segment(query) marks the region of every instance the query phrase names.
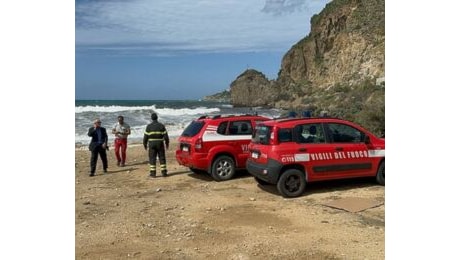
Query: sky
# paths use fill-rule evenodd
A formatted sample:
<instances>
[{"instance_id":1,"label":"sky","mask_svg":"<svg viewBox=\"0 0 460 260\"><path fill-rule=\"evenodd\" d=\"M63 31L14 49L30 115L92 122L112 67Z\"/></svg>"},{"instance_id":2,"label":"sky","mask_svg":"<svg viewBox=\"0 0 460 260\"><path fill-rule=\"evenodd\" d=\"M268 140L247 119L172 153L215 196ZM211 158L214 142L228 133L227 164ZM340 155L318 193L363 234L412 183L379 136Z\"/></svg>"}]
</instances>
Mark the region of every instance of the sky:
<instances>
[{"instance_id":1,"label":"sky","mask_svg":"<svg viewBox=\"0 0 460 260\"><path fill-rule=\"evenodd\" d=\"M282 57L292 46L307 35L310 30L310 18L321 11L329 0L253 0L249 1L233 0L132 0L128 1L116 0L76 0L75 5L75 99L158 99L175 100L179 99L194 100L229 89L231 82L247 69L255 69L265 74L268 79L276 79L281 66Z\"/></svg>"}]
</instances>

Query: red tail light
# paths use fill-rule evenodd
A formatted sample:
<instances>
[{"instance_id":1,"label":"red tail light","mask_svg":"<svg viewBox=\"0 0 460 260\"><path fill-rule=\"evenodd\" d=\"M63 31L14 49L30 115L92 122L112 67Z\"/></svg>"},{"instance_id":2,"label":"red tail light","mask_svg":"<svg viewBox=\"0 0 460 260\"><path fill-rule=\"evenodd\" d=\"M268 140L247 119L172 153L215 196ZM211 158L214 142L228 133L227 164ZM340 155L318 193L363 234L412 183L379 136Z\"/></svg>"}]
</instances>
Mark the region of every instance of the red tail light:
<instances>
[{"instance_id":1,"label":"red tail light","mask_svg":"<svg viewBox=\"0 0 460 260\"><path fill-rule=\"evenodd\" d=\"M199 137L195 143L195 150L200 150L202 147L202 139L200 138Z\"/></svg>"}]
</instances>

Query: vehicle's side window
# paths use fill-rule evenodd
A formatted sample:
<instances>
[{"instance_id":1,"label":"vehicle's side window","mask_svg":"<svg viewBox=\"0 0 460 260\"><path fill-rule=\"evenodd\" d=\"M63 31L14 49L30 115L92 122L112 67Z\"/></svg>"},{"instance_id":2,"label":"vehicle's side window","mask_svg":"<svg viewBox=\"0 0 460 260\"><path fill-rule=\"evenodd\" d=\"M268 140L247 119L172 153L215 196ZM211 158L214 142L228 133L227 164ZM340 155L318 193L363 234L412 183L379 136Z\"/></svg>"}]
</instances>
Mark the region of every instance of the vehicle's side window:
<instances>
[{"instance_id":1,"label":"vehicle's side window","mask_svg":"<svg viewBox=\"0 0 460 260\"><path fill-rule=\"evenodd\" d=\"M251 135L252 133L252 126L250 121L248 120L244 120L246 121L236 121L230 122L229 127L229 135Z\"/></svg>"},{"instance_id":2,"label":"vehicle's side window","mask_svg":"<svg viewBox=\"0 0 460 260\"><path fill-rule=\"evenodd\" d=\"M295 128L296 137L296 141L300 143L325 143L325 136L323 128L321 124L319 123L315 123L317 124L307 124L297 125Z\"/></svg>"},{"instance_id":3,"label":"vehicle's side window","mask_svg":"<svg viewBox=\"0 0 460 260\"><path fill-rule=\"evenodd\" d=\"M228 121L223 121L225 122L221 122L218 127L217 129L217 133L223 135L225 135L226 129L227 129Z\"/></svg>"},{"instance_id":4,"label":"vehicle's side window","mask_svg":"<svg viewBox=\"0 0 460 260\"><path fill-rule=\"evenodd\" d=\"M284 129L279 129L278 134L278 140L280 143L287 142L292 142L292 129L288 128Z\"/></svg>"},{"instance_id":5,"label":"vehicle's side window","mask_svg":"<svg viewBox=\"0 0 460 260\"><path fill-rule=\"evenodd\" d=\"M341 143L356 143L363 142L365 134L357 129L353 127L343 124L334 123L330 123L329 125L328 123L329 135L332 142Z\"/></svg>"}]
</instances>

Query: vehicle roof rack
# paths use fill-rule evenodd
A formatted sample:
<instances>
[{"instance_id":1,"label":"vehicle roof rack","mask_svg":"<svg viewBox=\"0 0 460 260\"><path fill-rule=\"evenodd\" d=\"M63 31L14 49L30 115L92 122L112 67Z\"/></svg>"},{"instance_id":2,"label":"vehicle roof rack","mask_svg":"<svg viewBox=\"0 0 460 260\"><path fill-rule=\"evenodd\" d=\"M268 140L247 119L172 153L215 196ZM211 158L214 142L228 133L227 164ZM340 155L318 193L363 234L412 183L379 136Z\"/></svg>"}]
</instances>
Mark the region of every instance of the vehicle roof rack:
<instances>
[{"instance_id":1,"label":"vehicle roof rack","mask_svg":"<svg viewBox=\"0 0 460 260\"><path fill-rule=\"evenodd\" d=\"M220 114L212 116L208 115L203 115L199 117L198 117L197 121L198 120L209 118L214 119L224 118L235 117L252 116L258 116L258 114L256 113L254 114L234 114L222 115Z\"/></svg>"}]
</instances>

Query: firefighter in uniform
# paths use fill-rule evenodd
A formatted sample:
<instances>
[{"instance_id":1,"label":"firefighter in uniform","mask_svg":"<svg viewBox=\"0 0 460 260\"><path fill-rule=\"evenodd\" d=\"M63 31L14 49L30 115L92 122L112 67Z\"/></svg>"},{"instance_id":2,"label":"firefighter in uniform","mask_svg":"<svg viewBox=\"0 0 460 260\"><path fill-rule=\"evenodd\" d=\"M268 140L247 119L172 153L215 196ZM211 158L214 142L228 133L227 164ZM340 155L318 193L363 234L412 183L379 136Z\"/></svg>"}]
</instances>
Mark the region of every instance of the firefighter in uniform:
<instances>
[{"instance_id":1,"label":"firefighter in uniform","mask_svg":"<svg viewBox=\"0 0 460 260\"><path fill-rule=\"evenodd\" d=\"M165 149L169 149L169 139L167 131L164 125L158 122L158 117L156 113L152 113L151 118L153 123L147 125L146 129L144 133L143 142L144 147L147 151L148 146L149 159L150 173L150 177L156 177L156 159L158 154L160 164L160 168L162 176L166 177L167 175Z\"/></svg>"}]
</instances>

